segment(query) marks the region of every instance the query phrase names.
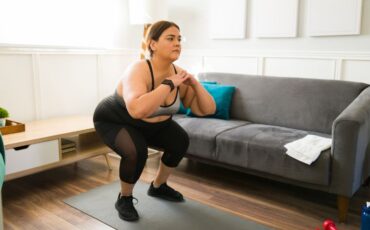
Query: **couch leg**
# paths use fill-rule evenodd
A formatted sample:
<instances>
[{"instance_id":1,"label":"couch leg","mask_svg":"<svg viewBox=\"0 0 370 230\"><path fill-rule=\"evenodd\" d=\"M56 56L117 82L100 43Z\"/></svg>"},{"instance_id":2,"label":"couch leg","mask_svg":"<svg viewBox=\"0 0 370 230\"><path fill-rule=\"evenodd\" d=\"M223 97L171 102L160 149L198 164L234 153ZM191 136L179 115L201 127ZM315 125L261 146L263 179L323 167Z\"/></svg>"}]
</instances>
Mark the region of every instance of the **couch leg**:
<instances>
[{"instance_id":1,"label":"couch leg","mask_svg":"<svg viewBox=\"0 0 370 230\"><path fill-rule=\"evenodd\" d=\"M349 206L350 198L345 196L338 195L337 198L337 202L339 218L339 222L346 222L347 220L347 215Z\"/></svg>"}]
</instances>

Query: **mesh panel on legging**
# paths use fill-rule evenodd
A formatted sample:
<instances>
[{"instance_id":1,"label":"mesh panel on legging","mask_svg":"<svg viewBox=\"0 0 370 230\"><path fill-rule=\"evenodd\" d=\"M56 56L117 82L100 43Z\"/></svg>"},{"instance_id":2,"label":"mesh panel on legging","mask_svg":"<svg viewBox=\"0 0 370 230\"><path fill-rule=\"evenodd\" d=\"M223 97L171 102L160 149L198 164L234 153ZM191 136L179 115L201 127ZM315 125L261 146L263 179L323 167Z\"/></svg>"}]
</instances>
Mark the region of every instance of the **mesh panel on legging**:
<instances>
[{"instance_id":1,"label":"mesh panel on legging","mask_svg":"<svg viewBox=\"0 0 370 230\"><path fill-rule=\"evenodd\" d=\"M147 146L144 137L138 132L132 128L127 127L120 129L115 138L114 145L114 150L121 156L120 169L120 179L125 182L133 184L138 180L142 172L146 162L148 153L147 152Z\"/></svg>"}]
</instances>

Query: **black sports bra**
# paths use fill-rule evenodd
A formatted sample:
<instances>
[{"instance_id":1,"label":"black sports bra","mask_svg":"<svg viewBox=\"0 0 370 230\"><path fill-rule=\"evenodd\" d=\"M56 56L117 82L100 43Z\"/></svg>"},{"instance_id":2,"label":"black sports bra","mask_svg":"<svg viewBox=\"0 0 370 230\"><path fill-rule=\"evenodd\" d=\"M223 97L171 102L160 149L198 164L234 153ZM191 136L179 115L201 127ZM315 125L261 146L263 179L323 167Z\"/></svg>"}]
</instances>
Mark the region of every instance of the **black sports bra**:
<instances>
[{"instance_id":1,"label":"black sports bra","mask_svg":"<svg viewBox=\"0 0 370 230\"><path fill-rule=\"evenodd\" d=\"M149 118L156 117L154 116L168 115L172 115L177 113L180 108L180 103L179 88L177 87L176 95L174 100L170 105L164 106L161 105L154 113L149 116ZM116 90L113 96L119 102L120 106L121 104L125 109L126 107L125 103L122 97L118 94L117 90ZM154 76L152 66L149 60L146 60L147 62L151 73L152 85L151 91L154 90ZM174 65L173 65L175 73L177 74L177 71Z\"/></svg>"},{"instance_id":2,"label":"black sports bra","mask_svg":"<svg viewBox=\"0 0 370 230\"><path fill-rule=\"evenodd\" d=\"M172 115L177 113L180 108L180 102L179 89L177 86L176 91L176 95L174 100L170 105L164 106L161 105L150 117L153 117L161 115ZM150 90L154 90L154 76L152 66L150 60L146 60L148 64L151 73L152 83L152 89ZM174 70L177 75L177 71L174 65L173 66Z\"/></svg>"}]
</instances>

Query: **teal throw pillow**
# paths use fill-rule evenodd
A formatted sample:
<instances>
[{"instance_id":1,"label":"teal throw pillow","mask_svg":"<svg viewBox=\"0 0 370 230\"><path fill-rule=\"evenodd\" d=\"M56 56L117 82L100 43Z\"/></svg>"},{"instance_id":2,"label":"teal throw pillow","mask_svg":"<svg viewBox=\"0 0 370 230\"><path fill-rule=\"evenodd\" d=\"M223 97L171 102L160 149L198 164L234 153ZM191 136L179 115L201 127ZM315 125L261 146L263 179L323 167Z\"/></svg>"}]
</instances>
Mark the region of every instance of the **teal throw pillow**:
<instances>
[{"instance_id":1,"label":"teal throw pillow","mask_svg":"<svg viewBox=\"0 0 370 230\"><path fill-rule=\"evenodd\" d=\"M205 84L219 84L215 81L200 81L200 82L202 85Z\"/></svg>"},{"instance_id":2,"label":"teal throw pillow","mask_svg":"<svg viewBox=\"0 0 370 230\"><path fill-rule=\"evenodd\" d=\"M235 86L224 85L214 84L203 84L204 88L211 94L215 101L216 105L216 110L215 114L206 117L216 118L228 120L230 119L230 115L229 113L232 100L234 92L235 92ZM190 111L186 114L189 116L195 117L197 116Z\"/></svg>"}]
</instances>

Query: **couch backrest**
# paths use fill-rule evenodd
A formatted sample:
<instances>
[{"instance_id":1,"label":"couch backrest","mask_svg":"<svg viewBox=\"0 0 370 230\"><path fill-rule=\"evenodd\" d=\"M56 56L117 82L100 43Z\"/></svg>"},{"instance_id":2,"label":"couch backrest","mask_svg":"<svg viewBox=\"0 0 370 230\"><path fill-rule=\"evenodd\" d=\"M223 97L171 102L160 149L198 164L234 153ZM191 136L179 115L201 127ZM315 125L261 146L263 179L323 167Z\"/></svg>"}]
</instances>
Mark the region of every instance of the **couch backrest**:
<instances>
[{"instance_id":1,"label":"couch backrest","mask_svg":"<svg viewBox=\"0 0 370 230\"><path fill-rule=\"evenodd\" d=\"M211 81L216 81L221 84L237 86L234 94L230 113L230 117L234 119L247 120L252 122L279 126L312 131L330 134L333 121L368 85L364 83L350 82L334 80L309 79L244 75L240 74L218 73L200 73L198 76L200 80Z\"/></svg>"}]
</instances>

